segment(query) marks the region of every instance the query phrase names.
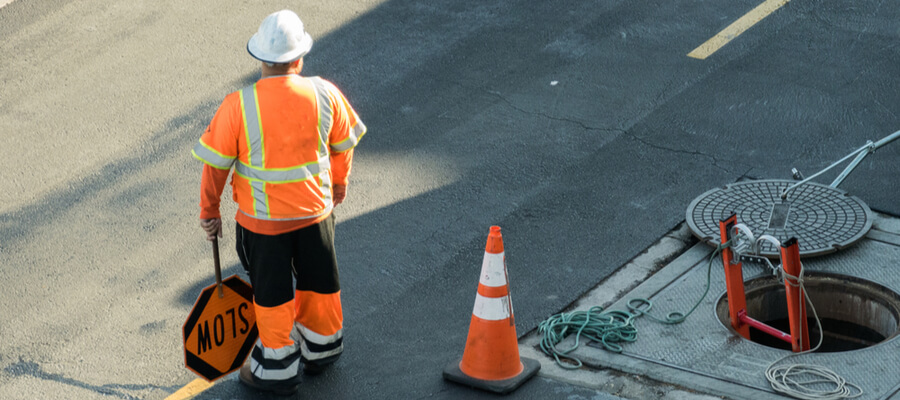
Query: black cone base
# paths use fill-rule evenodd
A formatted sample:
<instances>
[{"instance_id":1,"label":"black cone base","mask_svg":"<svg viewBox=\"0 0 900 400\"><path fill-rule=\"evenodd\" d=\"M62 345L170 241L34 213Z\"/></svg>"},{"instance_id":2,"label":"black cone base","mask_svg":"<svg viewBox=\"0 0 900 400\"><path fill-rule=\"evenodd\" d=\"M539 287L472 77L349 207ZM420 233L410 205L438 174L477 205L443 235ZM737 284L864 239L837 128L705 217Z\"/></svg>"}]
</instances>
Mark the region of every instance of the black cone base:
<instances>
[{"instance_id":1,"label":"black cone base","mask_svg":"<svg viewBox=\"0 0 900 400\"><path fill-rule=\"evenodd\" d=\"M449 365L444 369L443 374L444 379L483 390L501 394L506 394L512 392L537 373L541 367L539 362L530 358L519 357L524 367L523 371L518 376L503 380L483 380L474 378L467 375L462 372L459 367L461 359L454 362Z\"/></svg>"}]
</instances>

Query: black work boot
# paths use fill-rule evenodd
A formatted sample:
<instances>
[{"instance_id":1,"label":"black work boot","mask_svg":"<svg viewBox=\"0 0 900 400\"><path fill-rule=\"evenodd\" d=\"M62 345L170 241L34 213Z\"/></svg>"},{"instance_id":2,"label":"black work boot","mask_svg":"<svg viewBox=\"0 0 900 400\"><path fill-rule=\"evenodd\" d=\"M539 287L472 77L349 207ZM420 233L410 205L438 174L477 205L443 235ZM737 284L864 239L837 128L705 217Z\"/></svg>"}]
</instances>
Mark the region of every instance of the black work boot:
<instances>
[{"instance_id":1,"label":"black work boot","mask_svg":"<svg viewBox=\"0 0 900 400\"><path fill-rule=\"evenodd\" d=\"M304 364L303 371L305 375L313 376L321 374L323 372L335 362L337 361L341 354L337 354L322 359L316 360L306 360L304 357L302 360Z\"/></svg>"},{"instance_id":2,"label":"black work boot","mask_svg":"<svg viewBox=\"0 0 900 400\"><path fill-rule=\"evenodd\" d=\"M241 382L250 387L262 391L271 392L281 396L287 396L295 394L298 391L300 383L300 378L299 376L289 380L283 381L264 380L256 377L251 371L249 364L245 364L240 371L239 377Z\"/></svg>"}]
</instances>

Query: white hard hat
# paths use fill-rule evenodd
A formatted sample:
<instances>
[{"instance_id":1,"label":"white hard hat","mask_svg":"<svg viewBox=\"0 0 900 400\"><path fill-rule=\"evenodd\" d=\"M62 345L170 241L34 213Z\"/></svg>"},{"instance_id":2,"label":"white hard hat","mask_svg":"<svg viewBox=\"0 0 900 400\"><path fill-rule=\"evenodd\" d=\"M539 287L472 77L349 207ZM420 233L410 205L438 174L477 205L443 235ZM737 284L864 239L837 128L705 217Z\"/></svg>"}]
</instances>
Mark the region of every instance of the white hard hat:
<instances>
[{"instance_id":1,"label":"white hard hat","mask_svg":"<svg viewBox=\"0 0 900 400\"><path fill-rule=\"evenodd\" d=\"M283 10L271 14L264 19L259 28L258 32L249 39L247 46L248 52L255 58L261 61L273 63L289 63L302 57L310 51L313 41L311 37L304 29L303 23L295 13L289 10Z\"/></svg>"}]
</instances>

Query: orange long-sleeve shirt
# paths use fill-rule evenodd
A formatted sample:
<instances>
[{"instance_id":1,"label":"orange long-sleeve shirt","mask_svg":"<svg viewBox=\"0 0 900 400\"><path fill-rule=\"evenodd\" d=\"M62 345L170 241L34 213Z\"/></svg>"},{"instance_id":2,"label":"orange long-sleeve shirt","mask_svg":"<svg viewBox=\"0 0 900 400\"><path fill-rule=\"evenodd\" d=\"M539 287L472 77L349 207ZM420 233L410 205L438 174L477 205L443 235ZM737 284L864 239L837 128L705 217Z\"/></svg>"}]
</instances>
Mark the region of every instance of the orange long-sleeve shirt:
<instances>
[{"instance_id":1,"label":"orange long-sleeve shirt","mask_svg":"<svg viewBox=\"0 0 900 400\"><path fill-rule=\"evenodd\" d=\"M323 200L321 192L337 185L347 186L352 163L353 149L365 132L365 128L345 97L332 85L324 80L293 75L261 79L254 87L233 93L226 97L194 151L194 156L205 162L201 180L201 219L221 218L219 210L220 199L232 165L237 165L232 180L234 199L239 205L236 221L255 233L274 235L302 228L319 222L329 215L332 207L331 192ZM318 143L330 147L327 169L323 170L322 161L312 162L322 150ZM310 168L306 178L291 178L282 174ZM248 130L258 124L258 139ZM255 189L249 184L255 181Z\"/></svg>"}]
</instances>

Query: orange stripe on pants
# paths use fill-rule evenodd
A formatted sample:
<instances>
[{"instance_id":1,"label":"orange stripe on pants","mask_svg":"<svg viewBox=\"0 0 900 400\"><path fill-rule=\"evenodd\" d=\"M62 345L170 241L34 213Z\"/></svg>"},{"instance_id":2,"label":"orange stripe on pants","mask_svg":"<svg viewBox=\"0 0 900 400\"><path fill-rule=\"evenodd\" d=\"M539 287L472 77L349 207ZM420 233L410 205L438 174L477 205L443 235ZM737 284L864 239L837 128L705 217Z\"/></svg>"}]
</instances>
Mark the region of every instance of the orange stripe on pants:
<instances>
[{"instance_id":1,"label":"orange stripe on pants","mask_svg":"<svg viewBox=\"0 0 900 400\"><path fill-rule=\"evenodd\" d=\"M340 297L340 291L329 294L322 294L309 291L295 291L295 300L296 322L316 333L325 336L330 336L335 334L341 330L343 318Z\"/></svg>"},{"instance_id":2,"label":"orange stripe on pants","mask_svg":"<svg viewBox=\"0 0 900 400\"><path fill-rule=\"evenodd\" d=\"M281 305L273 307L265 307L254 303L254 307L259 331L259 337L264 347L274 349L295 344L290 337L293 326L294 316L295 310L291 302L287 302Z\"/></svg>"}]
</instances>

